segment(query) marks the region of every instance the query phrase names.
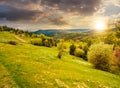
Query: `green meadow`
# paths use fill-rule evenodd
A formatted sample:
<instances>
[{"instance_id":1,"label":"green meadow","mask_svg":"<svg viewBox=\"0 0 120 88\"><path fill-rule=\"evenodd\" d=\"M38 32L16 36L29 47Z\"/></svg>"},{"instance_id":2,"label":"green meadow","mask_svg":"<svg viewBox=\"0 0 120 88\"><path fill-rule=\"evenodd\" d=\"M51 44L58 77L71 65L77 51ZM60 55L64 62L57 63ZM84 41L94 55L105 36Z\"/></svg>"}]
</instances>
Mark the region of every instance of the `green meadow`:
<instances>
[{"instance_id":1,"label":"green meadow","mask_svg":"<svg viewBox=\"0 0 120 88\"><path fill-rule=\"evenodd\" d=\"M63 55L62 59L59 59L57 56L58 52L59 52L57 48L55 47L50 48L41 46L35 46L31 44L22 42L20 39L16 38L14 34L7 32L0 32L0 88L120 88L120 76L107 72L99 70L93 68L92 64L83 60L80 58L73 56L70 55L66 53ZM14 40L18 42L18 44L16 45L11 45L5 42L10 41L10 40ZM28 40L23 40L26 41Z\"/></svg>"}]
</instances>

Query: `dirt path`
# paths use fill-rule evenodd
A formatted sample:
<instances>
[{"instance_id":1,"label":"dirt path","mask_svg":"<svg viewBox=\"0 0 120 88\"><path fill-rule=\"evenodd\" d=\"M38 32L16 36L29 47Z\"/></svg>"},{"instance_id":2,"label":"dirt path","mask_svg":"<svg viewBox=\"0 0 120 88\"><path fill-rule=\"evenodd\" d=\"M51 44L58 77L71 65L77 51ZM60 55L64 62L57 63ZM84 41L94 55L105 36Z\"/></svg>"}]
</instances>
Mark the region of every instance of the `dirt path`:
<instances>
[{"instance_id":1,"label":"dirt path","mask_svg":"<svg viewBox=\"0 0 120 88\"><path fill-rule=\"evenodd\" d=\"M28 43L26 41L15 35L14 36L14 37L23 43Z\"/></svg>"}]
</instances>

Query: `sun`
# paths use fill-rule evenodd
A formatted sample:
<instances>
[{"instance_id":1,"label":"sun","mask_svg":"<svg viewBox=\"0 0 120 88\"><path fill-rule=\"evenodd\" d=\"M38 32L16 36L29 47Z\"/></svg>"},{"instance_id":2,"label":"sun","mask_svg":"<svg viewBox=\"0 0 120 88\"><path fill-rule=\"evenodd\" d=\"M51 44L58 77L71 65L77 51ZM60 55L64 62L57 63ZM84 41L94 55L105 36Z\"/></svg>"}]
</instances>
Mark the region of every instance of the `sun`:
<instances>
[{"instance_id":1,"label":"sun","mask_svg":"<svg viewBox=\"0 0 120 88\"><path fill-rule=\"evenodd\" d=\"M95 30L100 31L104 31L107 27L107 25L105 21L101 20L97 20L97 22L96 20L94 26Z\"/></svg>"}]
</instances>

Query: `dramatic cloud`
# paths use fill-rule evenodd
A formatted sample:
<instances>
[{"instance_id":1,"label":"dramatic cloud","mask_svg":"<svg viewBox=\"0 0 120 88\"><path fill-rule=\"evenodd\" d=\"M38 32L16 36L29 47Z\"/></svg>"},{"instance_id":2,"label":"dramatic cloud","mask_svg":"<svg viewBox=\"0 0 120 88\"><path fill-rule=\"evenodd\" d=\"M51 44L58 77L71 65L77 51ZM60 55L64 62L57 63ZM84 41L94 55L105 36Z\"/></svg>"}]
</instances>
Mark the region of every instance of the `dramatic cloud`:
<instances>
[{"instance_id":1,"label":"dramatic cloud","mask_svg":"<svg viewBox=\"0 0 120 88\"><path fill-rule=\"evenodd\" d=\"M66 21L65 20L63 17L60 17L56 18L49 18L49 20L52 24L57 25L66 25L70 24Z\"/></svg>"},{"instance_id":2,"label":"dramatic cloud","mask_svg":"<svg viewBox=\"0 0 120 88\"><path fill-rule=\"evenodd\" d=\"M96 11L99 9L100 5L100 4L102 0L41 0L41 4L47 6L52 7L56 9L61 10L67 12L65 11L70 12L75 12L79 13L83 15L91 15Z\"/></svg>"},{"instance_id":3,"label":"dramatic cloud","mask_svg":"<svg viewBox=\"0 0 120 88\"><path fill-rule=\"evenodd\" d=\"M12 1L6 0L1 0L0 3L0 19L6 20L9 21L27 21L38 22L47 24L58 25L68 25L67 21L65 21L64 17L63 17L57 13L54 12L57 12L52 9L49 9L44 7L40 6L40 0L10 0ZM42 9L44 8L44 10ZM51 11L52 10L52 13Z\"/></svg>"},{"instance_id":4,"label":"dramatic cloud","mask_svg":"<svg viewBox=\"0 0 120 88\"><path fill-rule=\"evenodd\" d=\"M40 7L40 0L0 0L0 4L1 4L14 7L17 8L23 9L24 8L25 9L29 9L34 10L43 9L41 8Z\"/></svg>"},{"instance_id":5,"label":"dramatic cloud","mask_svg":"<svg viewBox=\"0 0 120 88\"><path fill-rule=\"evenodd\" d=\"M25 20L29 20L33 21L31 20L36 21L38 19L41 14L42 16L42 12L37 10L31 10L19 9L8 6L6 6L0 5L0 18L3 19L1 18L11 21L20 21Z\"/></svg>"},{"instance_id":6,"label":"dramatic cloud","mask_svg":"<svg viewBox=\"0 0 120 88\"><path fill-rule=\"evenodd\" d=\"M62 29L71 28L89 28L92 26L90 25L94 19L92 18L96 18L99 16L104 18L108 17L110 19L117 18L115 17L120 18L120 16L117 15L120 14L120 0L0 0L0 24L9 25L16 27L24 28L26 29L31 27L31 29L40 28L64 28ZM29 26L26 26L27 25Z\"/></svg>"},{"instance_id":7,"label":"dramatic cloud","mask_svg":"<svg viewBox=\"0 0 120 88\"><path fill-rule=\"evenodd\" d=\"M15 4L24 5L33 4L37 4L38 3L39 5L40 1L41 0L0 0L0 3L2 3L6 4L4 3L12 5L11 4L17 5Z\"/></svg>"}]
</instances>

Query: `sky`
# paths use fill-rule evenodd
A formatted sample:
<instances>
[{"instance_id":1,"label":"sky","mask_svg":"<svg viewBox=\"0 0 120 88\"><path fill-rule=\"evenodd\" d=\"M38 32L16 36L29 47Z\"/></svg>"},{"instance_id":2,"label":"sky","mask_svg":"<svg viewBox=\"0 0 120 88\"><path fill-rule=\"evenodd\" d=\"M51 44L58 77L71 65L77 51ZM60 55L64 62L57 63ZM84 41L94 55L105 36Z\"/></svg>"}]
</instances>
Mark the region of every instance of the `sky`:
<instances>
[{"instance_id":1,"label":"sky","mask_svg":"<svg viewBox=\"0 0 120 88\"><path fill-rule=\"evenodd\" d=\"M94 27L95 23L95 21L100 20L108 22L112 22L116 20L116 19L120 19L120 0L0 0L0 25L5 25L11 27L17 28L25 30L29 30L48 29L91 29Z\"/></svg>"}]
</instances>

